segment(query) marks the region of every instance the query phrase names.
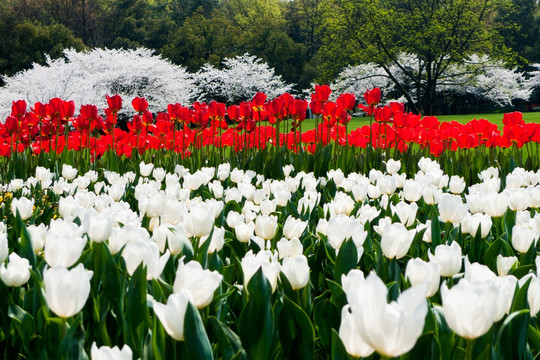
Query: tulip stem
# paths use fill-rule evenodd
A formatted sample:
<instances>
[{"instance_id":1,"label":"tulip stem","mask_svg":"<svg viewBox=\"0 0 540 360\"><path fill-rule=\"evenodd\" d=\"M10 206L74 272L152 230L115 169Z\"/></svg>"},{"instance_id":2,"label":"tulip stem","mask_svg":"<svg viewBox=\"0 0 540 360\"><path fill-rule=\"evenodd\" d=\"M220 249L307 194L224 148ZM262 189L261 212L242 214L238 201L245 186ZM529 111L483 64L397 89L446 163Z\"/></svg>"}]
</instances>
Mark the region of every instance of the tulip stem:
<instances>
[{"instance_id":1,"label":"tulip stem","mask_svg":"<svg viewBox=\"0 0 540 360\"><path fill-rule=\"evenodd\" d=\"M466 339L466 359L468 360L472 360L473 358L474 339Z\"/></svg>"},{"instance_id":2,"label":"tulip stem","mask_svg":"<svg viewBox=\"0 0 540 360\"><path fill-rule=\"evenodd\" d=\"M62 338L64 339L66 337L67 331L67 320L66 318L62 318Z\"/></svg>"}]
</instances>

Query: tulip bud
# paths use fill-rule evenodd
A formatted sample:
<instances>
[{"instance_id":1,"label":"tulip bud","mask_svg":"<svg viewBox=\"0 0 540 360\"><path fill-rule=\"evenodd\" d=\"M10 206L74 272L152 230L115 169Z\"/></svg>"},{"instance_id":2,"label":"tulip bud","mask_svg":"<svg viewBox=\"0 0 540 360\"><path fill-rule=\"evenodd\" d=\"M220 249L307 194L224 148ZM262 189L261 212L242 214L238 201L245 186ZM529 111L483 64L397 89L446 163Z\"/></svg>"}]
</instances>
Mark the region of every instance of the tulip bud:
<instances>
[{"instance_id":1,"label":"tulip bud","mask_svg":"<svg viewBox=\"0 0 540 360\"><path fill-rule=\"evenodd\" d=\"M471 193L468 195L466 195L466 200L469 210L472 214L478 213L482 213L483 211L483 196L479 193Z\"/></svg>"},{"instance_id":2,"label":"tulip bud","mask_svg":"<svg viewBox=\"0 0 540 360\"><path fill-rule=\"evenodd\" d=\"M166 194L162 191L157 191L142 201L140 204L143 208L145 216L151 218L158 217L162 214L165 207L166 199Z\"/></svg>"},{"instance_id":3,"label":"tulip bud","mask_svg":"<svg viewBox=\"0 0 540 360\"><path fill-rule=\"evenodd\" d=\"M35 253L42 251L45 241L45 236L47 232L45 225L42 223L37 226L32 224L27 227L27 229L31 239L33 249ZM0 234L0 238L1 240L1 236Z\"/></svg>"},{"instance_id":4,"label":"tulip bud","mask_svg":"<svg viewBox=\"0 0 540 360\"><path fill-rule=\"evenodd\" d=\"M282 272L284 273L292 287L293 290L298 290L308 285L309 279L310 270L309 266L307 262L307 258L303 255L300 255L293 258L287 257L283 258Z\"/></svg>"},{"instance_id":5,"label":"tulip bud","mask_svg":"<svg viewBox=\"0 0 540 360\"><path fill-rule=\"evenodd\" d=\"M235 227L234 229L235 231L235 235L238 241L245 243L248 243L255 230L255 225L252 221L247 224L243 222L239 222Z\"/></svg>"},{"instance_id":6,"label":"tulip bud","mask_svg":"<svg viewBox=\"0 0 540 360\"><path fill-rule=\"evenodd\" d=\"M183 225L179 224L175 226L172 226L165 224L158 226L153 230L152 239L158 246L160 253L164 253L166 243L170 252L173 255L179 254L185 246L186 247L192 250L192 245L187 236L186 231Z\"/></svg>"},{"instance_id":7,"label":"tulip bud","mask_svg":"<svg viewBox=\"0 0 540 360\"><path fill-rule=\"evenodd\" d=\"M131 348L127 345L123 346L122 350L119 349L118 346L111 347L105 346L97 347L96 342L93 342L91 349L91 356L92 360L132 360L133 355Z\"/></svg>"},{"instance_id":8,"label":"tulip bud","mask_svg":"<svg viewBox=\"0 0 540 360\"><path fill-rule=\"evenodd\" d=\"M506 190L509 197L509 202L508 204L510 209L514 211L524 211L529 208L530 204L530 196L527 190L522 188L518 189Z\"/></svg>"},{"instance_id":9,"label":"tulip bud","mask_svg":"<svg viewBox=\"0 0 540 360\"><path fill-rule=\"evenodd\" d=\"M403 196L407 201L412 202L417 202L422 196L424 186L421 182L413 180L414 179L409 179L404 181L403 188Z\"/></svg>"},{"instance_id":10,"label":"tulip bud","mask_svg":"<svg viewBox=\"0 0 540 360\"><path fill-rule=\"evenodd\" d=\"M0 262L3 263L6 259L8 257L9 251L8 246L8 242L7 233L0 233Z\"/></svg>"},{"instance_id":11,"label":"tulip bud","mask_svg":"<svg viewBox=\"0 0 540 360\"><path fill-rule=\"evenodd\" d=\"M166 174L164 169L160 167L161 168L156 168L154 169L152 174L154 178L157 182L161 183L165 177Z\"/></svg>"},{"instance_id":12,"label":"tulip bud","mask_svg":"<svg viewBox=\"0 0 540 360\"><path fill-rule=\"evenodd\" d=\"M464 178L455 175L450 178L449 185L449 189L452 193L457 195L461 194L464 190L466 185L464 179Z\"/></svg>"},{"instance_id":13,"label":"tulip bud","mask_svg":"<svg viewBox=\"0 0 540 360\"><path fill-rule=\"evenodd\" d=\"M0 266L0 277L5 284L9 286L19 287L23 285L28 281L30 277L30 273L29 269L31 268L29 261L25 258L21 258L17 253L13 253L9 255L9 262L7 268L3 262Z\"/></svg>"},{"instance_id":14,"label":"tulip bud","mask_svg":"<svg viewBox=\"0 0 540 360\"><path fill-rule=\"evenodd\" d=\"M224 239L225 231L222 227L218 227L214 226L211 240L208 249L208 253L211 254L222 249L224 245ZM200 238L199 245L200 246L205 243L209 235Z\"/></svg>"},{"instance_id":15,"label":"tulip bud","mask_svg":"<svg viewBox=\"0 0 540 360\"><path fill-rule=\"evenodd\" d=\"M388 175L384 175L378 179L377 182L377 186L382 194L390 195L394 193L397 187L396 181L394 177Z\"/></svg>"},{"instance_id":16,"label":"tulip bud","mask_svg":"<svg viewBox=\"0 0 540 360\"><path fill-rule=\"evenodd\" d=\"M90 280L94 272L86 270L81 263L71 270L61 266L57 266L44 270L43 281L45 293L45 297L48 307L61 318L67 318L75 315L82 310L87 300L90 293Z\"/></svg>"},{"instance_id":17,"label":"tulip bud","mask_svg":"<svg viewBox=\"0 0 540 360\"><path fill-rule=\"evenodd\" d=\"M389 159L386 163L386 172L391 175L397 173L398 173L401 168L401 164L400 160Z\"/></svg>"},{"instance_id":18,"label":"tulip bud","mask_svg":"<svg viewBox=\"0 0 540 360\"><path fill-rule=\"evenodd\" d=\"M530 279L527 295L528 302L530 310L530 316L533 317L537 315L540 310L540 279L532 273L529 273L521 278L518 283L520 287L524 286L525 282Z\"/></svg>"},{"instance_id":19,"label":"tulip bud","mask_svg":"<svg viewBox=\"0 0 540 360\"><path fill-rule=\"evenodd\" d=\"M442 191L437 187L433 185L429 185L423 189L423 195L422 195L425 202L425 203L430 205L437 204L442 195Z\"/></svg>"},{"instance_id":20,"label":"tulip bud","mask_svg":"<svg viewBox=\"0 0 540 360\"><path fill-rule=\"evenodd\" d=\"M351 296L347 295L357 329L363 341L383 356L390 357L399 356L411 350L422 333L428 308L427 302L424 296L426 291L424 286L416 286L403 291L396 301L388 304L387 299L388 290L383 282L375 273L371 273L364 282L359 282L358 287L352 292Z\"/></svg>"},{"instance_id":21,"label":"tulip bud","mask_svg":"<svg viewBox=\"0 0 540 360\"><path fill-rule=\"evenodd\" d=\"M503 216L506 211L509 202L507 193L502 193L498 194L494 192L484 194L482 199L483 203L483 209L486 214L492 217L499 217Z\"/></svg>"},{"instance_id":22,"label":"tulip bud","mask_svg":"<svg viewBox=\"0 0 540 360\"><path fill-rule=\"evenodd\" d=\"M404 202L400 202L395 205L391 205L391 209L393 213L397 215L401 223L406 227L413 225L416 219L416 214L418 209L418 205L416 203L408 204Z\"/></svg>"}]
</instances>

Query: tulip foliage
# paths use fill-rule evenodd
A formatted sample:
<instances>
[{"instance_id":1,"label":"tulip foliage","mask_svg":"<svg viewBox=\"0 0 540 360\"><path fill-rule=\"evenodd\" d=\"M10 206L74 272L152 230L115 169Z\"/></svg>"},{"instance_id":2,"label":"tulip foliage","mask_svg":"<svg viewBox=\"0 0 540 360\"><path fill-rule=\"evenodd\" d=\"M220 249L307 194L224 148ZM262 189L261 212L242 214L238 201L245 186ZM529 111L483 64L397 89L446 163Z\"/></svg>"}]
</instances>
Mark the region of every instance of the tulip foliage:
<instances>
[{"instance_id":1,"label":"tulip foliage","mask_svg":"<svg viewBox=\"0 0 540 360\"><path fill-rule=\"evenodd\" d=\"M540 354L540 291L538 241L540 234L540 171L486 167L469 183L462 176L446 174L439 162L422 156L417 163L417 172L408 172L405 162L389 158L382 169L365 173L330 170L320 177L286 164L281 170L284 177L278 179L225 164L192 170L178 164L173 172L144 161L120 172L102 168L87 171L65 164L53 171L37 166L32 176L13 179L0 184L0 286L4 294L0 299L1 350L3 358L91 358L223 359L404 358L439 359L532 358Z\"/></svg>"}]
</instances>

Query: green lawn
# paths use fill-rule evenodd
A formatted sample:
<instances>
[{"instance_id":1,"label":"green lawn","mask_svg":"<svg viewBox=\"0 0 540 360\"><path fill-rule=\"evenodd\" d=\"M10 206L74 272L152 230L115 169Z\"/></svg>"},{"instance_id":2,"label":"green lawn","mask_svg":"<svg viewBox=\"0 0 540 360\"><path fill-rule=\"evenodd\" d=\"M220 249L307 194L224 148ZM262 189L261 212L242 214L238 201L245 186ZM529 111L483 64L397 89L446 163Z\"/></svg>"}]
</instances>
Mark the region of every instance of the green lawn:
<instances>
[{"instance_id":1,"label":"green lawn","mask_svg":"<svg viewBox=\"0 0 540 360\"><path fill-rule=\"evenodd\" d=\"M487 114L478 114L456 115L441 115L436 117L441 121L450 121L454 120L463 123L467 122L474 119L485 119L498 125L501 130L503 126L502 121L504 113L489 113ZM365 117L353 117L349 125L349 131L364 125L369 125L369 118ZM525 122L533 122L540 123L540 112L523 112L523 118ZM315 125L315 119L306 119L302 125L302 131L313 129Z\"/></svg>"}]
</instances>

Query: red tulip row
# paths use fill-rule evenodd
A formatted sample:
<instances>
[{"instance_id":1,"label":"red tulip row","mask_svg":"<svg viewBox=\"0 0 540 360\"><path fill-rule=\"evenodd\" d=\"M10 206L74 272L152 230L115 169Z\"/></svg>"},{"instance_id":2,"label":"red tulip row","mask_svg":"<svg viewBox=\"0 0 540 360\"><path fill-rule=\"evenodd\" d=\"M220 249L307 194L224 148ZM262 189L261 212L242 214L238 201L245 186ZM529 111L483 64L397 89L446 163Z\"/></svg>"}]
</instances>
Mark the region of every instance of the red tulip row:
<instances>
[{"instance_id":1,"label":"red tulip row","mask_svg":"<svg viewBox=\"0 0 540 360\"><path fill-rule=\"evenodd\" d=\"M149 111L147 99L138 97L132 100L134 115L122 130L118 125L118 114L122 107L122 99L119 95L107 96L108 105L102 117L95 105L82 105L76 117L74 102L55 98L51 99L48 104L36 103L29 111L25 100L13 101L11 114L0 127L0 156L8 156L14 151L22 152L29 148L33 153L61 151L66 147L71 150L89 150L93 156L100 156L110 148L120 155L130 156L135 148L141 153L149 149L165 149L188 156L194 149L212 145L216 147L230 147L237 151L248 148L265 148L268 144L285 146L294 151L306 150L313 153L317 146L325 146L333 142L339 145L366 148L369 144L376 148L393 148L403 151L413 144L429 149L433 155L438 156L446 149L471 148L480 146L505 148L515 145L519 147L526 143L540 141L540 124L524 122L520 112L504 114L503 134L496 125L486 120L473 120L466 124L454 122L439 122L437 118L405 112L403 104L394 102L383 106L378 106L381 96L380 89L367 90L364 96L365 104L359 103L353 94L341 94L335 102L329 100L331 91L328 85L316 86L310 102L296 98L286 93L271 101L262 93L257 93L252 100L229 106L213 101L209 104L196 102L190 106L171 104L156 116ZM354 108L364 111L375 122L368 126L363 126L349 133L346 128ZM306 117L308 106L315 117L315 129L302 132L301 126Z\"/></svg>"}]
</instances>

